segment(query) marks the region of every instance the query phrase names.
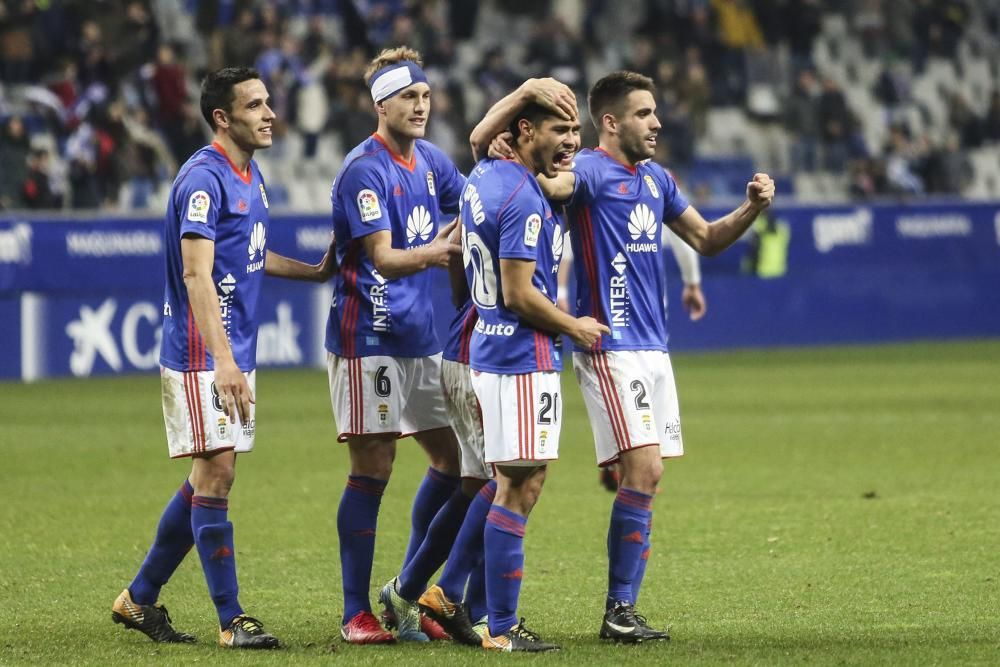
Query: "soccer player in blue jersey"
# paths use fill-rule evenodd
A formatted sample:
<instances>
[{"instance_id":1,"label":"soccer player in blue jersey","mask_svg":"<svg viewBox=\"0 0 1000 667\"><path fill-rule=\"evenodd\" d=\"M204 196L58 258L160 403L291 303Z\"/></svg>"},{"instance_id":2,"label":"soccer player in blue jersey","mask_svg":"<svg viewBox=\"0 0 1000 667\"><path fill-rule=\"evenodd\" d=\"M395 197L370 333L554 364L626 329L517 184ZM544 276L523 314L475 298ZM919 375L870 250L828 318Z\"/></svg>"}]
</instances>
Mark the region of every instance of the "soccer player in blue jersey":
<instances>
[{"instance_id":1,"label":"soccer player in blue jersey","mask_svg":"<svg viewBox=\"0 0 1000 667\"><path fill-rule=\"evenodd\" d=\"M192 546L196 547L220 623L220 645L234 648L276 648L280 643L240 607L234 556L233 527L227 516L229 493L233 483L236 454L253 450L255 431L254 395L259 295L264 274L321 282L329 278L335 269L331 252L318 265L308 265L267 250L268 206L264 181L252 157L255 150L270 147L273 115L265 87L255 69L225 68L209 75L202 84L201 110L214 132L214 143L196 152L181 168L171 190L165 228L166 282L160 363L164 419L171 458L191 457L192 471L161 516L155 540L135 578L113 603L112 619L159 642L194 642L194 636L174 630L165 607L157 604L158 594Z\"/></svg>"},{"instance_id":2,"label":"soccer player in blue jersey","mask_svg":"<svg viewBox=\"0 0 1000 667\"><path fill-rule=\"evenodd\" d=\"M548 461L557 459L562 407L559 379L562 361L559 334L566 334L584 348L594 344L608 328L589 316L574 318L555 307L558 265L562 252L562 227L560 219L554 215L535 178L539 174L554 176L559 168L567 166L579 146L579 120L564 120L539 104L528 104L512 120L513 160L481 160L475 167L463 192L461 216L464 260L470 292L479 317L470 345L471 382L481 405L485 440L485 461L495 467L497 489L484 534L488 630L481 643L487 650L536 652L557 649L557 645L542 640L517 620L517 607L524 562L523 540L528 516L541 491Z\"/></svg>"},{"instance_id":3,"label":"soccer player in blue jersey","mask_svg":"<svg viewBox=\"0 0 1000 667\"><path fill-rule=\"evenodd\" d=\"M370 63L366 75L378 120L377 131L348 154L331 192L339 266L326 336L331 399L340 441L347 442L352 465L337 517L344 596L342 635L350 643L387 643L395 640L370 612L369 589L379 506L392 469L398 439L412 434L430 458L430 466L414 500L410 541L401 574L382 588L380 598L405 640L426 641L431 626L420 616L416 601L449 550L475 490L461 488L458 445L448 419L441 387L441 345L435 333L429 267L444 267L461 248L447 239L454 224L440 225L443 214L456 215L464 178L442 151L423 139L431 106L431 92L417 52L403 47L383 51Z\"/></svg>"},{"instance_id":4,"label":"soccer player in blue jersey","mask_svg":"<svg viewBox=\"0 0 1000 667\"><path fill-rule=\"evenodd\" d=\"M575 312L592 316L611 328L595 345L576 345L574 364L591 421L599 466L618 461L623 476L612 510L608 539L609 585L600 637L625 642L670 638L667 632L651 629L634 608L649 556L652 501L663 470L662 459L683 455L679 409L667 344L660 226L662 221L702 255L716 255L737 240L774 198L774 184L767 174L757 173L747 185L745 201L735 210L710 224L690 205L664 168L648 160L654 155L659 129L652 80L638 73L619 71L603 77L589 92L589 110L599 134L599 148L580 152L571 171L542 181L543 190L553 200L568 201L578 289ZM519 99L513 94L497 103L473 134L472 143L483 147L517 111Z\"/></svg>"}]
</instances>

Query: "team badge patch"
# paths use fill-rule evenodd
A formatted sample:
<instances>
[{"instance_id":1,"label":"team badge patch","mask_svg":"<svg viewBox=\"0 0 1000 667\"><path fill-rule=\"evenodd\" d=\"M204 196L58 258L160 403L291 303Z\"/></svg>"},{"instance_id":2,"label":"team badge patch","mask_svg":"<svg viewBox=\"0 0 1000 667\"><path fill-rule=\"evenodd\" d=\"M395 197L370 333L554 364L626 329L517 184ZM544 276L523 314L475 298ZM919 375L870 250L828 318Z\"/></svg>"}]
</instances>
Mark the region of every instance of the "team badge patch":
<instances>
[{"instance_id":1,"label":"team badge patch","mask_svg":"<svg viewBox=\"0 0 1000 667\"><path fill-rule=\"evenodd\" d=\"M372 221L381 218L382 214L378 198L375 192L369 189L362 189L357 196L357 203L362 221Z\"/></svg>"},{"instance_id":2,"label":"team badge patch","mask_svg":"<svg viewBox=\"0 0 1000 667\"><path fill-rule=\"evenodd\" d=\"M431 196L436 196L436 192L435 188L433 172L429 170L426 175L427 187L428 185L428 191Z\"/></svg>"},{"instance_id":3,"label":"team badge patch","mask_svg":"<svg viewBox=\"0 0 1000 667\"><path fill-rule=\"evenodd\" d=\"M651 193L654 198L659 198L659 193L654 181L652 177L648 174L644 175L644 180L648 187Z\"/></svg>"},{"instance_id":4,"label":"team badge patch","mask_svg":"<svg viewBox=\"0 0 1000 667\"><path fill-rule=\"evenodd\" d=\"M542 224L541 216L537 214L532 214L525 220L524 243L525 245L531 247L535 247L537 244Z\"/></svg>"},{"instance_id":5,"label":"team badge patch","mask_svg":"<svg viewBox=\"0 0 1000 667\"><path fill-rule=\"evenodd\" d=\"M197 190L190 196L186 218L193 222L207 223L208 213L210 206L210 198L207 192L201 190Z\"/></svg>"},{"instance_id":6,"label":"team badge patch","mask_svg":"<svg viewBox=\"0 0 1000 667\"><path fill-rule=\"evenodd\" d=\"M262 183L258 185L260 192L262 201L266 209L269 208L269 205L265 189Z\"/></svg>"}]
</instances>

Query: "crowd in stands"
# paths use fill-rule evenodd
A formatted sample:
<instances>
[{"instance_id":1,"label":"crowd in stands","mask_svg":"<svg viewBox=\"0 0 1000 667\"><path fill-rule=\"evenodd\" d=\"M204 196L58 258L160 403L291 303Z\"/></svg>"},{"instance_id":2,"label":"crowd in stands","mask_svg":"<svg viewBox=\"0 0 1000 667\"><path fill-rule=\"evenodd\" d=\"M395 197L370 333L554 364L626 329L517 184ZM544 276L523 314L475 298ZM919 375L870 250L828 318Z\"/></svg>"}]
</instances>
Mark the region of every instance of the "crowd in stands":
<instances>
[{"instance_id":1,"label":"crowd in stands","mask_svg":"<svg viewBox=\"0 0 1000 667\"><path fill-rule=\"evenodd\" d=\"M656 80L662 133L658 157L676 173L696 198L739 194L716 170L701 169L706 159L747 158L808 198L810 174L827 175L823 193L838 198L941 195L1000 195L1000 4L986 0L355 0L0 0L0 208L157 209L179 165L210 137L198 109L198 81L205 72L224 65L249 64L259 68L279 118L274 149L258 155L277 201L295 210L325 211L330 183L345 152L371 133L376 123L362 75L368 59L382 47L406 43L422 52L434 92L429 138L450 154L464 171L472 165L466 137L486 108L529 76L554 76L575 88L583 108L589 84L612 69L629 68ZM585 117L585 146L596 138ZM302 189L312 177L317 187Z\"/></svg>"}]
</instances>

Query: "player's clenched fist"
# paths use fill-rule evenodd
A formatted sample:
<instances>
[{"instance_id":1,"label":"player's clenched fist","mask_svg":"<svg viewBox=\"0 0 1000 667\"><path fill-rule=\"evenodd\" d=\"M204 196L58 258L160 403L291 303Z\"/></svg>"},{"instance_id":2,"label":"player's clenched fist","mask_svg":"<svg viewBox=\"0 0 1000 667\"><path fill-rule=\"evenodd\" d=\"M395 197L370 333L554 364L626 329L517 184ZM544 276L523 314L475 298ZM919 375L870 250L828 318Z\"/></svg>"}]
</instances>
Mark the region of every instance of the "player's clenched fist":
<instances>
[{"instance_id":1,"label":"player's clenched fist","mask_svg":"<svg viewBox=\"0 0 1000 667\"><path fill-rule=\"evenodd\" d=\"M603 334L610 334L610 330L606 325L602 324L590 316L584 316L576 319L577 326L574 331L569 334L572 340L578 345L585 348L589 348L595 344Z\"/></svg>"},{"instance_id":2,"label":"player's clenched fist","mask_svg":"<svg viewBox=\"0 0 1000 667\"><path fill-rule=\"evenodd\" d=\"M765 209L772 203L775 192L775 185L769 175L764 173L757 173L747 185L747 198L749 202L759 210Z\"/></svg>"}]
</instances>

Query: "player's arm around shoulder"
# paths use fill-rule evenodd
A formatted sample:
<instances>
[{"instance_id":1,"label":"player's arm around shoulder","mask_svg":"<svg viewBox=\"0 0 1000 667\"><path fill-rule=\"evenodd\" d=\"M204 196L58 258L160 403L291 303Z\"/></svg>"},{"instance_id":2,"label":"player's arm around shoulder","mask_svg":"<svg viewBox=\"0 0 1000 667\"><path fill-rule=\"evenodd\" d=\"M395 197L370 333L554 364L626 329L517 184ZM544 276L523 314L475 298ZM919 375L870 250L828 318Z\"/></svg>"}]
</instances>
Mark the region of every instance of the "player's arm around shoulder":
<instances>
[{"instance_id":1,"label":"player's arm around shoulder","mask_svg":"<svg viewBox=\"0 0 1000 667\"><path fill-rule=\"evenodd\" d=\"M377 231L360 238L363 248L380 274L387 279L395 279L405 277L433 267L448 268L451 257L462 253L462 246L452 241L450 237L458 222L457 218L441 228L431 242L408 250L393 248L390 231Z\"/></svg>"},{"instance_id":2,"label":"player's arm around shoulder","mask_svg":"<svg viewBox=\"0 0 1000 667\"><path fill-rule=\"evenodd\" d=\"M775 184L767 173L757 173L747 185L746 192L747 198L741 205L729 213L709 224L693 206L687 206L680 215L668 224L673 231L702 255L709 256L717 255L735 242L753 223L761 212L770 206L775 194Z\"/></svg>"},{"instance_id":3,"label":"player's arm around shoulder","mask_svg":"<svg viewBox=\"0 0 1000 667\"><path fill-rule=\"evenodd\" d=\"M336 258L336 251L335 240L332 239L330 244L321 260L316 264L310 264L284 256L270 250L266 250L265 263L265 273L270 276L302 281L322 283L327 281L337 272L338 266Z\"/></svg>"}]
</instances>

